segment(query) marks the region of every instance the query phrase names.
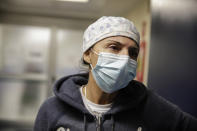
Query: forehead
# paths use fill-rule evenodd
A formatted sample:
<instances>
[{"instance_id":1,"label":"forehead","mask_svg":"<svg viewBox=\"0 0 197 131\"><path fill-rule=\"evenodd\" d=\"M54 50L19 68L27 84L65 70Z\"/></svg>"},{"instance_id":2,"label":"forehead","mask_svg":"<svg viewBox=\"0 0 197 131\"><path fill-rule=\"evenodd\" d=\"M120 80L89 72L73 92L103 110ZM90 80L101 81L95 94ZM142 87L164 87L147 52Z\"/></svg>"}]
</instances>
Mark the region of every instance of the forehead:
<instances>
[{"instance_id":1,"label":"forehead","mask_svg":"<svg viewBox=\"0 0 197 131\"><path fill-rule=\"evenodd\" d=\"M100 47L107 45L105 44L114 43L118 43L124 46L130 47L134 47L138 48L138 47L135 41L130 38L122 36L116 36L112 37L109 37L102 40L96 43L95 46Z\"/></svg>"}]
</instances>

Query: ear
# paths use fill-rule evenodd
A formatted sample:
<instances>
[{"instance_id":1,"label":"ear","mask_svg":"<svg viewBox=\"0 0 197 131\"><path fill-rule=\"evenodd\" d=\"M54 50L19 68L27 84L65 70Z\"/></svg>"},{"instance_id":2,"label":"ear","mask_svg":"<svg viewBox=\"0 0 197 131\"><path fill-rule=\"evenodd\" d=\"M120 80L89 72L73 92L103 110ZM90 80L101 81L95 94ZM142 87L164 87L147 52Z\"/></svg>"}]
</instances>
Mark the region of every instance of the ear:
<instances>
[{"instance_id":1,"label":"ear","mask_svg":"<svg viewBox=\"0 0 197 131\"><path fill-rule=\"evenodd\" d=\"M84 61L90 64L90 60L91 62L90 57L90 50L87 50L83 55L83 57Z\"/></svg>"}]
</instances>

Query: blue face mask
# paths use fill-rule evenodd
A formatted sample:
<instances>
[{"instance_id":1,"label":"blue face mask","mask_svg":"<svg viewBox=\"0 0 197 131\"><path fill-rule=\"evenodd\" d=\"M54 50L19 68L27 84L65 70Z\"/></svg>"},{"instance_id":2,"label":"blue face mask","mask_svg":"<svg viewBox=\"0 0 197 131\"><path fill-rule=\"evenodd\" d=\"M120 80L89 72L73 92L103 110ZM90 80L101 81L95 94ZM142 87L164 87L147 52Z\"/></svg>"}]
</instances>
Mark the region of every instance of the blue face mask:
<instances>
[{"instance_id":1,"label":"blue face mask","mask_svg":"<svg viewBox=\"0 0 197 131\"><path fill-rule=\"evenodd\" d=\"M115 54L102 52L100 53L99 54L92 50L94 53L98 55L98 60L96 65L93 69L92 65L91 65L93 77L97 84L101 90L107 93L112 93L125 87L129 84L129 82L135 78L136 74L137 62L126 55L117 55Z\"/></svg>"}]
</instances>

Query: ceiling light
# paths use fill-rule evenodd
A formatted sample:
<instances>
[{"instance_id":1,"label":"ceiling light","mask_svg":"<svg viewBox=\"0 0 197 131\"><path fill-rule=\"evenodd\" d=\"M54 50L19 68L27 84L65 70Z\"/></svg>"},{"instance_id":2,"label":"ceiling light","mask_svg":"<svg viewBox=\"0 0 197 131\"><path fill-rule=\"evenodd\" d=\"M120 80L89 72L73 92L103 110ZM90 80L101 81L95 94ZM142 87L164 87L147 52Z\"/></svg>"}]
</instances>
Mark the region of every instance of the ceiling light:
<instances>
[{"instance_id":1,"label":"ceiling light","mask_svg":"<svg viewBox=\"0 0 197 131\"><path fill-rule=\"evenodd\" d=\"M90 0L57 0L57 1L70 2L77 2L82 3L86 3Z\"/></svg>"}]
</instances>

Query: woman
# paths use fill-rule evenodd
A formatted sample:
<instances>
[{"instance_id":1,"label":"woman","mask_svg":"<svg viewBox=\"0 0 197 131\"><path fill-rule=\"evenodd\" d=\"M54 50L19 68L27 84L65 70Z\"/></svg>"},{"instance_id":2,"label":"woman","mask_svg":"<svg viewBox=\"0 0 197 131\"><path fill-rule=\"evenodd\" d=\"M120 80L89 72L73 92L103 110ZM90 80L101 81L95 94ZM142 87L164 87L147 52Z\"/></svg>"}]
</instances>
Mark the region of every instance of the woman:
<instances>
[{"instance_id":1,"label":"woman","mask_svg":"<svg viewBox=\"0 0 197 131\"><path fill-rule=\"evenodd\" d=\"M34 128L35 131L85 131L95 131L93 130L102 131L192 131L197 130L197 124L196 119L182 112L182 111L172 104L160 97L141 83L133 80L136 74L137 62L137 58L139 51L139 46L140 36L132 22L122 17L106 17L106 16L99 19L88 27L84 33L83 46L83 60L85 64L89 65L89 73L72 75L62 78L55 84L54 91L55 96L48 99L41 107L36 120Z\"/></svg>"}]
</instances>

